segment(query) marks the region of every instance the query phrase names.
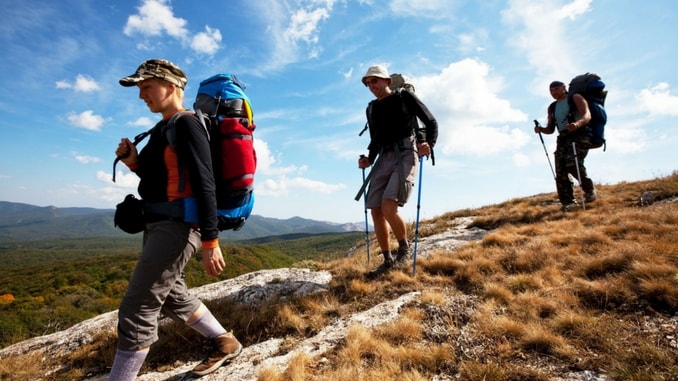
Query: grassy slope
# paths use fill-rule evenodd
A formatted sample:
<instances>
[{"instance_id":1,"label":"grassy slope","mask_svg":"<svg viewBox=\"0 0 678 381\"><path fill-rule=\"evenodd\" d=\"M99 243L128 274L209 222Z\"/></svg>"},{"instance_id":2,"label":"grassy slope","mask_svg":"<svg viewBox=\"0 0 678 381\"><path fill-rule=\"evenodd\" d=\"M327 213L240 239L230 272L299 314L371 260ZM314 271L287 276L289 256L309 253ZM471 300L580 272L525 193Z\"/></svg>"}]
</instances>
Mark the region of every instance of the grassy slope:
<instances>
[{"instance_id":1,"label":"grassy slope","mask_svg":"<svg viewBox=\"0 0 678 381\"><path fill-rule=\"evenodd\" d=\"M652 191L657 201L678 196L678 174L643 182L598 185L600 199L583 210L562 214L552 193L511 200L499 204L448 213L421 223L420 237L443 232L454 217L473 216L475 226L493 230L482 241L471 243L454 252L438 251L418 261L416 278L407 271L394 271L374 282L364 281L365 253L314 265L334 273L329 292L252 311L238 306L209 304L216 316L229 316L226 323L247 346L273 337L284 337L291 343L314 334L333 321L411 291L422 291L421 300L404 308L398 321L372 330L351 326L347 340L319 359L298 356L283 372L271 368L260 373L259 381L390 379L429 380L437 374L456 375L463 380L550 380L568 371L591 370L604 373L616 380L678 380L678 350L675 337L678 306L678 202L661 202L642 207L638 201L642 193ZM201 343L176 339L190 334L184 327L171 326L161 334L162 340L154 346L143 371L161 370L202 350ZM67 361L75 365L58 373L54 379L104 372L116 342L112 336L73 354ZM0 376L9 373L16 362L29 359L8 359L0 361ZM360 247L360 237L353 242Z\"/></svg>"}]
</instances>

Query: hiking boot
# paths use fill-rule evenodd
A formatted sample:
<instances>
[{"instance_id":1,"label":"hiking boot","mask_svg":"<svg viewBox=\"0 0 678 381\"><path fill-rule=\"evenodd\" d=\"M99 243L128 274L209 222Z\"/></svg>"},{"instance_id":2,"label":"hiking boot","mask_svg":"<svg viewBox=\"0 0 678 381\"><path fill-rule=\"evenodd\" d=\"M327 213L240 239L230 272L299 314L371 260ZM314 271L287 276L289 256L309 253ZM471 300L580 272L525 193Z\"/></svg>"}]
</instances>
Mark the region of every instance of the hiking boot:
<instances>
[{"instance_id":1,"label":"hiking boot","mask_svg":"<svg viewBox=\"0 0 678 381\"><path fill-rule=\"evenodd\" d=\"M575 201L572 202L567 204L564 204L561 209L564 212L572 211L578 209L579 207L578 203Z\"/></svg>"},{"instance_id":2,"label":"hiking boot","mask_svg":"<svg viewBox=\"0 0 678 381\"><path fill-rule=\"evenodd\" d=\"M591 192L585 193L585 201L588 203L590 203L596 200L597 198L597 193L594 188Z\"/></svg>"},{"instance_id":3,"label":"hiking boot","mask_svg":"<svg viewBox=\"0 0 678 381\"><path fill-rule=\"evenodd\" d=\"M378 267L372 270L365 275L369 279L374 279L390 271L394 266L394 261L392 260L387 260L385 259L383 263Z\"/></svg>"},{"instance_id":4,"label":"hiking boot","mask_svg":"<svg viewBox=\"0 0 678 381\"><path fill-rule=\"evenodd\" d=\"M402 267L407 264L408 261L411 257L411 250L409 246L402 246L398 248L397 253L395 260L395 266L398 267Z\"/></svg>"},{"instance_id":5,"label":"hiking boot","mask_svg":"<svg viewBox=\"0 0 678 381\"><path fill-rule=\"evenodd\" d=\"M192 373L197 376L203 376L213 372L218 368L223 365L224 362L237 356L242 350L242 344L234 337L232 333L229 332L214 339L217 347L215 351L192 370Z\"/></svg>"}]
</instances>

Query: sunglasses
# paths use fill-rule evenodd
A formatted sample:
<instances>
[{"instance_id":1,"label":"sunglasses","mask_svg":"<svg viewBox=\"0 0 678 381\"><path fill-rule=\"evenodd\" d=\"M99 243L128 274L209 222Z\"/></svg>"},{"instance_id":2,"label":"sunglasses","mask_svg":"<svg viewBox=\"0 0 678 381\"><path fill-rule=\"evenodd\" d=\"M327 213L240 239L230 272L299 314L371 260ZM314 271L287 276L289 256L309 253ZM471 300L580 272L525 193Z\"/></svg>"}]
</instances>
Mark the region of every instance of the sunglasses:
<instances>
[{"instance_id":1,"label":"sunglasses","mask_svg":"<svg viewBox=\"0 0 678 381\"><path fill-rule=\"evenodd\" d=\"M376 84L379 80L379 78L373 77L372 78L366 79L365 82L364 81L366 87L370 85Z\"/></svg>"}]
</instances>

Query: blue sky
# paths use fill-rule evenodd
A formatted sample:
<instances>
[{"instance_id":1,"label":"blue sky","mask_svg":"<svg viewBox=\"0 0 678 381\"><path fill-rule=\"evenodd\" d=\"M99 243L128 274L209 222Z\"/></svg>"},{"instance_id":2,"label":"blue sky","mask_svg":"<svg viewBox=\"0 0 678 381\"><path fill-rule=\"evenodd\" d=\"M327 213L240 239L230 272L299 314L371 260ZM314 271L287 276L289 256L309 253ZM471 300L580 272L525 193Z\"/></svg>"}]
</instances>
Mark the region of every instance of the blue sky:
<instances>
[{"instance_id":1,"label":"blue sky","mask_svg":"<svg viewBox=\"0 0 678 381\"><path fill-rule=\"evenodd\" d=\"M642 180L670 174L677 169L678 60L678 3L672 0L631 1L627 0L540 0L476 1L449 0L387 1L293 0L247 1L123 0L111 2L88 0L3 0L0 15L0 130L4 144L0 154L0 200L45 206L113 208L128 193L136 193L136 177L118 165L118 183L111 183L113 153L121 137L131 137L151 127L158 120L137 97L136 88L122 88L117 82L147 58L167 58L178 64L189 75L185 106L191 107L199 81L219 72L233 72L245 83L254 108L259 166L255 185L258 198L254 214L277 218L301 217L334 222L355 222L364 219L363 204L353 199L362 181L356 159L367 150L368 136L357 136L365 122L365 107L373 96L359 81L369 65L382 64L413 79L417 93L437 117L440 127L435 166L424 164L420 217L429 218L458 209L474 207L556 190L540 139L533 132L533 118L545 122L549 83L556 78L567 83L575 75L589 71L600 73L608 86L607 152L592 150L586 164L595 184ZM416 217L416 193L402 212L410 222ZM549 154L555 149L555 136L544 136Z\"/></svg>"}]
</instances>

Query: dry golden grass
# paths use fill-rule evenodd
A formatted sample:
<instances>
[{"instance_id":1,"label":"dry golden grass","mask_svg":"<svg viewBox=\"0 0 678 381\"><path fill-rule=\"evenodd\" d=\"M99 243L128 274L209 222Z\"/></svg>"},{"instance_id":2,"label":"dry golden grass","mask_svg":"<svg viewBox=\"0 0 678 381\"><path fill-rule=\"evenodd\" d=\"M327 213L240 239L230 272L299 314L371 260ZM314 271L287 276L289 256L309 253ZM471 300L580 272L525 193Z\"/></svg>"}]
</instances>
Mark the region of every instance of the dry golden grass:
<instances>
[{"instance_id":1,"label":"dry golden grass","mask_svg":"<svg viewBox=\"0 0 678 381\"><path fill-rule=\"evenodd\" d=\"M259 381L334 380L429 380L439 374L451 375L461 380L550 380L566 371L590 370L604 373L616 380L678 380L678 348L676 334L678 307L678 201L641 206L639 198L644 191L654 191L655 201L678 196L678 173L648 181L597 186L600 198L585 209L562 214L552 192L480 208L451 212L420 223L420 238L446 231L457 217L473 217L472 226L493 230L481 242L471 242L452 253L439 250L418 259L416 278L408 269L393 271L377 281L365 281L364 272L382 262L374 246L368 267L364 244L355 256L313 266L334 274L327 293L284 302L275 301L259 309L214 303L210 307L247 346L278 336L287 340L282 353L292 349L297 342L311 336L336 319L344 318L411 291L421 291L420 298L402 308L399 319L371 329L358 325L351 326L343 342L320 359L302 354L295 356L285 369L261 369ZM172 324L162 329L160 342L154 345L144 370L170 368L178 362L200 359L207 350L189 329ZM77 364L44 380L75 379L86 373L102 373L111 361L116 339L110 336L75 353L67 362ZM24 359L0 359L0 378L6 377L18 360L26 364L23 370L39 369L44 358L34 355Z\"/></svg>"}]
</instances>

